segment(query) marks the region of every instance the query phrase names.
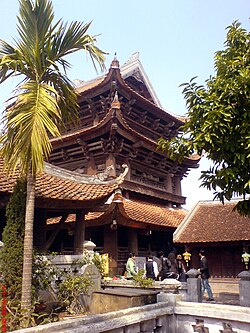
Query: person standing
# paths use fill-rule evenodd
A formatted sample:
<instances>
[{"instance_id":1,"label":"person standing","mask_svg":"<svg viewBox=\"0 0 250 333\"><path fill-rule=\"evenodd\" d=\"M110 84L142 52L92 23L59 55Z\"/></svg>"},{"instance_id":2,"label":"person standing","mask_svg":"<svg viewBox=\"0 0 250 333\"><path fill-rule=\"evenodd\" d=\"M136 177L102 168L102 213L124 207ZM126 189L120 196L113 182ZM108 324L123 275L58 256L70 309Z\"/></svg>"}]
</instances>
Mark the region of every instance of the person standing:
<instances>
[{"instance_id":1,"label":"person standing","mask_svg":"<svg viewBox=\"0 0 250 333\"><path fill-rule=\"evenodd\" d=\"M158 277L159 272L158 270L158 266L156 262L156 261L153 260L153 256L149 255L151 256L148 256L147 263L146 261L145 268L146 274L145 274L147 278L150 278L154 280Z\"/></svg>"},{"instance_id":2,"label":"person standing","mask_svg":"<svg viewBox=\"0 0 250 333\"><path fill-rule=\"evenodd\" d=\"M184 261L181 254L178 254L176 258L178 274L179 276L178 280L182 282L186 282L187 281L186 268L184 262Z\"/></svg>"},{"instance_id":3,"label":"person standing","mask_svg":"<svg viewBox=\"0 0 250 333\"><path fill-rule=\"evenodd\" d=\"M169 271L170 266L171 268L171 263L168 258L164 257L164 255L163 251L161 251L159 252L160 260L160 267L158 277L159 280L162 281L166 278Z\"/></svg>"},{"instance_id":4,"label":"person standing","mask_svg":"<svg viewBox=\"0 0 250 333\"><path fill-rule=\"evenodd\" d=\"M202 295L204 295L205 290L206 290L208 294L208 298L207 301L212 301L214 300L213 295L209 281L210 276L209 271L207 258L205 256L205 252L204 250L200 250L199 254L200 260L200 268L197 270L201 273L202 291Z\"/></svg>"},{"instance_id":5,"label":"person standing","mask_svg":"<svg viewBox=\"0 0 250 333\"><path fill-rule=\"evenodd\" d=\"M133 279L133 276L137 275L137 271L135 261L135 254L130 252L129 257L126 264L126 274L127 272L126 277L128 279Z\"/></svg>"}]
</instances>

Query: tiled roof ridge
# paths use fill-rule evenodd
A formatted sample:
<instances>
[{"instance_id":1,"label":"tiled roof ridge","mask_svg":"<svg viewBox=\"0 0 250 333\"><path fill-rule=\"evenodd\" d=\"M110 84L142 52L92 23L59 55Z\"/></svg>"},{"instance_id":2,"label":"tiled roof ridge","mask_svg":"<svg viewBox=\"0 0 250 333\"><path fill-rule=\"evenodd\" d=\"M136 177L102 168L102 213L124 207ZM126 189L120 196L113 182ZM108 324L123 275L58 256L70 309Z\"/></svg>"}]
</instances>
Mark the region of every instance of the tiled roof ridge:
<instances>
[{"instance_id":1,"label":"tiled roof ridge","mask_svg":"<svg viewBox=\"0 0 250 333\"><path fill-rule=\"evenodd\" d=\"M213 200L207 199L203 200L199 200L198 203L201 204L206 204L215 205L219 204L224 205L232 205L236 203L241 200L243 199L241 198L233 198L229 201L225 201L223 204L219 199Z\"/></svg>"},{"instance_id":2,"label":"tiled roof ridge","mask_svg":"<svg viewBox=\"0 0 250 333\"><path fill-rule=\"evenodd\" d=\"M53 165L49 163L45 162L44 167L44 172L45 172L50 175L64 179L72 181L83 184L96 184L109 185L118 184L122 183L128 171L128 167L125 163L121 166L125 169L124 170L119 176L114 179L108 180L110 169L106 169L104 173L100 174L94 175L79 174L78 172L72 171Z\"/></svg>"},{"instance_id":3,"label":"tiled roof ridge","mask_svg":"<svg viewBox=\"0 0 250 333\"><path fill-rule=\"evenodd\" d=\"M110 181L105 181L99 178L99 181L95 180L90 182L82 181L82 176L78 174L80 177L70 177L68 172L65 176L65 170L58 167L56 173L54 168L46 162L45 170L37 175L36 180L36 185L35 194L37 198L46 198L62 200L81 201L89 201L102 198L105 199L106 196L111 194L119 185L123 180L128 170L127 166L123 173L117 178ZM8 175L4 169L3 161L0 157L0 193L12 193L17 179L20 175L20 170L17 168L12 174ZM108 175L99 174L99 177L104 177Z\"/></svg>"},{"instance_id":4,"label":"tiled roof ridge","mask_svg":"<svg viewBox=\"0 0 250 333\"><path fill-rule=\"evenodd\" d=\"M174 242L179 239L178 238L179 234L183 234L182 233L185 229L187 226L188 221L195 213L199 206L199 202L200 204L199 200L195 205L190 212L188 212L186 216L185 216L183 220L173 234L173 242Z\"/></svg>"}]
</instances>

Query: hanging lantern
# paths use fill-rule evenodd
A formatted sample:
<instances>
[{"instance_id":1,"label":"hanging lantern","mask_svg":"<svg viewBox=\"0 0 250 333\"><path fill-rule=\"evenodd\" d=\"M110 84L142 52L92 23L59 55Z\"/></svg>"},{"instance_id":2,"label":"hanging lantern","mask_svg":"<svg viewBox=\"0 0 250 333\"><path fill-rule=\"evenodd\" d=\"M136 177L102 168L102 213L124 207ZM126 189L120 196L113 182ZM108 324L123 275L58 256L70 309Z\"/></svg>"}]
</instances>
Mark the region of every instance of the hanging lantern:
<instances>
[{"instance_id":1,"label":"hanging lantern","mask_svg":"<svg viewBox=\"0 0 250 333\"><path fill-rule=\"evenodd\" d=\"M189 262L191 259L191 252L190 254L187 250L183 253L183 257L187 265L188 266L189 266Z\"/></svg>"},{"instance_id":2,"label":"hanging lantern","mask_svg":"<svg viewBox=\"0 0 250 333\"><path fill-rule=\"evenodd\" d=\"M245 251L242 255L242 262L244 262L246 269L247 270L248 270L248 266L250 258L250 254L249 254Z\"/></svg>"}]
</instances>

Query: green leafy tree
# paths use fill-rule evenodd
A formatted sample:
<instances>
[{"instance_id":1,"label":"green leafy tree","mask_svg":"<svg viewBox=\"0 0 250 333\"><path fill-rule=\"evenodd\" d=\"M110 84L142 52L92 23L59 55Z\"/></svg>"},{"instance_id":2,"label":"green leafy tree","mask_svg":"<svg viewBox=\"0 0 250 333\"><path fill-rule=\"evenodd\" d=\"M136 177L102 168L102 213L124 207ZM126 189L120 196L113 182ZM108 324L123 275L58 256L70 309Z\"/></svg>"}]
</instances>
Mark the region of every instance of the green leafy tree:
<instances>
[{"instance_id":1,"label":"green leafy tree","mask_svg":"<svg viewBox=\"0 0 250 333\"><path fill-rule=\"evenodd\" d=\"M60 20L54 24L54 15L51 0L19 0L20 5L17 29L18 36L13 46L1 39L0 44L0 83L13 76L21 76L21 81L16 90L10 104L5 113L3 123L3 134L0 139L0 153L3 157L7 169L14 169L18 167L27 177L27 194L25 224L24 251L22 288L22 308L30 311L31 303L32 258L33 240L33 230L35 191L36 175L43 170L44 160L48 158L51 151L50 137L60 136L60 127L66 120L73 119L72 115L78 107L74 87L67 77L66 72L70 65L65 59L66 56L79 50L84 50L89 54L93 62L99 64L102 70L104 66L104 54L96 45L96 38L87 34L90 24L85 24L73 21L70 25L65 24Z\"/></svg>"},{"instance_id":2,"label":"green leafy tree","mask_svg":"<svg viewBox=\"0 0 250 333\"><path fill-rule=\"evenodd\" d=\"M6 225L3 231L2 238L4 245L0 252L0 264L3 284L7 287L8 299L15 302L16 305L20 304L21 296L22 267L23 257L24 228L25 205L26 197L26 182L23 180L18 180L15 186L6 209Z\"/></svg>"},{"instance_id":3,"label":"green leafy tree","mask_svg":"<svg viewBox=\"0 0 250 333\"><path fill-rule=\"evenodd\" d=\"M187 120L180 130L180 135L168 142L161 138L158 145L170 158L181 161L184 156L188 156L194 153L203 154L204 151L213 163L209 170L203 171L201 176L202 186L214 190L214 195L223 203L235 196L244 198L234 207L242 214L250 216L250 202L249 198L250 190L250 69L250 34L237 21L227 28L227 36L224 49L215 53L215 75L208 79L205 86L196 84L194 77L189 83L183 84L184 88L183 92L188 109Z\"/></svg>"}]
</instances>

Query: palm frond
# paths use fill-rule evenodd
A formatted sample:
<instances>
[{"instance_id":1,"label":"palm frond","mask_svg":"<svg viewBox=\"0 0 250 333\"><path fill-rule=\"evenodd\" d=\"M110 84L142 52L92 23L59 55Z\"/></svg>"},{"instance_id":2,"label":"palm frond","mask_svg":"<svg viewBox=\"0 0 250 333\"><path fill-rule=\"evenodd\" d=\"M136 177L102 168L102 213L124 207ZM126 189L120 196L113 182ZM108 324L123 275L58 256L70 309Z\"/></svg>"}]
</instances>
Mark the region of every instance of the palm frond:
<instances>
[{"instance_id":1,"label":"palm frond","mask_svg":"<svg viewBox=\"0 0 250 333\"><path fill-rule=\"evenodd\" d=\"M17 47L20 52L24 55L28 64L33 64L36 68L37 73L41 73L43 71L44 63L44 56L46 56L44 49L47 42L51 35L51 29L53 22L54 16L53 9L51 1L47 0L43 0L35 1L34 3L30 0L26 1L22 0L20 2L20 9L18 19L18 24L17 28L19 36L19 38L17 41Z\"/></svg>"},{"instance_id":2,"label":"palm frond","mask_svg":"<svg viewBox=\"0 0 250 333\"><path fill-rule=\"evenodd\" d=\"M19 94L15 104L8 109L5 118L5 123L4 134L0 139L1 146L0 151L5 157L5 162L13 168L19 163L22 170L28 171L30 160L32 167L32 172L35 173L42 170L44 161L49 156L51 149L49 135L54 136L59 136L60 134L55 122L61 119L61 113L57 101L57 93L54 88L46 84L33 81L28 81L21 88L22 92Z\"/></svg>"},{"instance_id":3,"label":"palm frond","mask_svg":"<svg viewBox=\"0 0 250 333\"><path fill-rule=\"evenodd\" d=\"M64 73L71 66L64 57L79 50L85 50L90 56L95 68L97 62L104 70L104 53L96 45L96 37L86 34L91 23L86 24L73 21L70 25L65 24L60 20L53 24L54 15L51 0L19 0L20 6L17 29L19 36L15 42L14 47L6 42L0 40L0 83L12 76L23 75L23 81L19 84L19 89L13 97L11 106L6 112L4 120L4 134L0 140L0 152L5 155L5 159L11 169L20 163L23 170L27 172L31 161L33 174L42 169L44 159L48 157L51 150L49 136L60 136L59 129L63 122L71 122L76 120L76 111L78 107L76 95L73 85Z\"/></svg>"},{"instance_id":4,"label":"palm frond","mask_svg":"<svg viewBox=\"0 0 250 333\"><path fill-rule=\"evenodd\" d=\"M52 48L54 52L54 56L53 61L63 64L62 59L66 56L80 50L84 50L89 54L94 65L96 69L96 61L99 65L102 71L105 69L104 60L105 62L105 55L106 53L101 50L95 45L96 41L96 38L91 36L86 33L90 26L91 22L86 24L79 22L72 22L67 29L67 24L62 24L55 34L52 43Z\"/></svg>"}]
</instances>

